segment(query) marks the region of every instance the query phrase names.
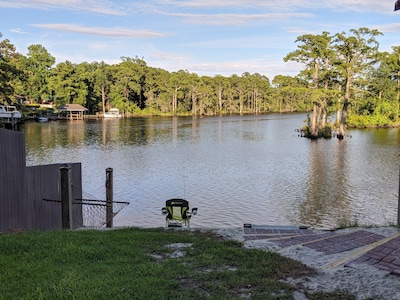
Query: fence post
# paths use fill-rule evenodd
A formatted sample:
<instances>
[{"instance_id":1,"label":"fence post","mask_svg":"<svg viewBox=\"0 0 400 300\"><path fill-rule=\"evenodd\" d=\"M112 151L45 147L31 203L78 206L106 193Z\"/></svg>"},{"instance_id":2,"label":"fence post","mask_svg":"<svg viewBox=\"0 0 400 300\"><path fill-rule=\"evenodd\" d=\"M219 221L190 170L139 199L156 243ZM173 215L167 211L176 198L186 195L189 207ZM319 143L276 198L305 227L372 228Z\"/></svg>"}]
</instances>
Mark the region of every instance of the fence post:
<instances>
[{"instance_id":1,"label":"fence post","mask_svg":"<svg viewBox=\"0 0 400 300\"><path fill-rule=\"evenodd\" d=\"M71 166L66 165L60 168L61 193L62 215L62 229L71 229L72 221L72 199L71 176Z\"/></svg>"},{"instance_id":2,"label":"fence post","mask_svg":"<svg viewBox=\"0 0 400 300\"><path fill-rule=\"evenodd\" d=\"M398 226L400 227L400 166L399 168L399 183L398 198L398 210L397 225Z\"/></svg>"},{"instance_id":3,"label":"fence post","mask_svg":"<svg viewBox=\"0 0 400 300\"><path fill-rule=\"evenodd\" d=\"M111 168L107 168L106 171L106 227L108 228L112 228L113 224L113 173L113 169Z\"/></svg>"}]
</instances>

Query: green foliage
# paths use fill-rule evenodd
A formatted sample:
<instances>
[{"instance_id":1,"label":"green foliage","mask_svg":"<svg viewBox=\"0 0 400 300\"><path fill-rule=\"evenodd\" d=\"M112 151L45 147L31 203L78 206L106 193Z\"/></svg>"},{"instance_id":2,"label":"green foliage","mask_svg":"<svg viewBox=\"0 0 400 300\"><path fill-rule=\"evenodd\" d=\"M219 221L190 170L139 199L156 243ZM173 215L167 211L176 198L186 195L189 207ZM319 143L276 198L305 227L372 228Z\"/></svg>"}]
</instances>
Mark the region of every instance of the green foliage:
<instances>
[{"instance_id":1,"label":"green foliage","mask_svg":"<svg viewBox=\"0 0 400 300\"><path fill-rule=\"evenodd\" d=\"M37 102L41 103L41 100L46 100L50 98L50 95L48 85L48 80L50 76L51 72L51 67L55 64L55 59L42 45L36 44L38 45L32 45L28 47L28 52L27 57L21 57L21 65L27 76L24 81L27 94L26 93L28 99L33 99Z\"/></svg>"},{"instance_id":2,"label":"green foliage","mask_svg":"<svg viewBox=\"0 0 400 300\"><path fill-rule=\"evenodd\" d=\"M350 114L347 120L347 122L348 126L353 127L361 128L366 127L381 127L392 126L397 125L390 118L384 115L379 114L367 115L360 115Z\"/></svg>"},{"instance_id":3,"label":"green foliage","mask_svg":"<svg viewBox=\"0 0 400 300\"><path fill-rule=\"evenodd\" d=\"M8 39L0 40L0 103L11 104L14 93L14 88L12 84L12 78L20 76L20 71L16 63L17 54L14 45L12 45ZM0 32L0 38L3 36Z\"/></svg>"}]
</instances>

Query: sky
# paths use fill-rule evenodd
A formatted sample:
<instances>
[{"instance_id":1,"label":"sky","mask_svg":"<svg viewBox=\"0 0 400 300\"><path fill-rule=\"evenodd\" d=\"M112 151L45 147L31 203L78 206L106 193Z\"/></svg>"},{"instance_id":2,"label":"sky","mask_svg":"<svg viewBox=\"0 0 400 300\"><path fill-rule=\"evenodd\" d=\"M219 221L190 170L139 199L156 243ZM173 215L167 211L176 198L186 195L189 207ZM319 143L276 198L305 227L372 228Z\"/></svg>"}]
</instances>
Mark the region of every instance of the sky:
<instances>
[{"instance_id":1,"label":"sky","mask_svg":"<svg viewBox=\"0 0 400 300\"><path fill-rule=\"evenodd\" d=\"M109 64L118 64L122 57L140 58L144 60L148 66L173 71L183 70L200 75L213 76L218 75L229 76L233 74L240 75L246 72L264 75L271 79L277 75L296 76L304 66L294 62L284 62L283 58L297 48L296 38L304 34L320 34L324 31L334 34L364 27L371 29L377 29L384 34L377 38L380 44L380 51L392 51L391 46L400 46L400 11L394 12L394 0L82 0L0 0L0 33L14 45L19 53L26 55L28 47L33 44L41 44L56 59L56 63L68 61L78 64L82 62L104 61Z\"/></svg>"}]
</instances>

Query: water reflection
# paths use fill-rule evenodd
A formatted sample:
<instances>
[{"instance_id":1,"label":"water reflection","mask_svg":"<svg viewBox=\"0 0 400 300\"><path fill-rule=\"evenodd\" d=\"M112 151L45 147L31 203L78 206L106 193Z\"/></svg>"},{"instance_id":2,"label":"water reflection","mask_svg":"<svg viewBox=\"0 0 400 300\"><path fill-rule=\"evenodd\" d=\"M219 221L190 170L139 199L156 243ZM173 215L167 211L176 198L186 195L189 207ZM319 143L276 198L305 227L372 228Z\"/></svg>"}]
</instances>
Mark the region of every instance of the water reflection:
<instances>
[{"instance_id":1,"label":"water reflection","mask_svg":"<svg viewBox=\"0 0 400 300\"><path fill-rule=\"evenodd\" d=\"M158 214L166 199L176 197L185 197L195 206L199 207L199 214L193 221L193 226L216 227L241 226L245 223L268 224L309 225L315 227L330 228L344 224L356 222L361 225L384 225L396 223L397 209L400 133L399 129L350 130L351 138L340 141L335 139L312 141L297 136L295 129L301 127L305 114L282 115L273 114L258 116L203 117L166 117L39 123L27 123L24 127L27 149L27 160L29 165L66 162L82 162L84 195L90 198L103 199L105 194L104 182L106 167L114 168L114 199L131 202L115 219L114 225L164 226L163 216Z\"/></svg>"},{"instance_id":2,"label":"water reflection","mask_svg":"<svg viewBox=\"0 0 400 300\"><path fill-rule=\"evenodd\" d=\"M335 224L345 224L354 221L348 209L351 202L350 195L348 191L348 173L347 140L337 141L320 140L310 142L309 163L309 168L305 200L300 207L300 219L302 223L311 226L320 226L328 228Z\"/></svg>"}]
</instances>

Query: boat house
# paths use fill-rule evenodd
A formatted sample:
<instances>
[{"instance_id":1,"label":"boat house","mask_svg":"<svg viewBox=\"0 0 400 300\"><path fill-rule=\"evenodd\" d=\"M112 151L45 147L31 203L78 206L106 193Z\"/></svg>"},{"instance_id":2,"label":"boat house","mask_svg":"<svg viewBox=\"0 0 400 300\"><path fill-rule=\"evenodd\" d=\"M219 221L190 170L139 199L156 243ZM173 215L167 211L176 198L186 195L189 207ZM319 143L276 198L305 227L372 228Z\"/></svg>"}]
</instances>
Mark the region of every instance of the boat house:
<instances>
[{"instance_id":1,"label":"boat house","mask_svg":"<svg viewBox=\"0 0 400 300\"><path fill-rule=\"evenodd\" d=\"M17 130L22 121L22 116L21 112L17 110L16 106L0 105L0 127L4 127L8 129L10 129Z\"/></svg>"},{"instance_id":2,"label":"boat house","mask_svg":"<svg viewBox=\"0 0 400 300\"><path fill-rule=\"evenodd\" d=\"M78 104L66 104L59 107L58 108L58 119L77 120L83 120L85 115L88 110L88 109Z\"/></svg>"}]
</instances>

